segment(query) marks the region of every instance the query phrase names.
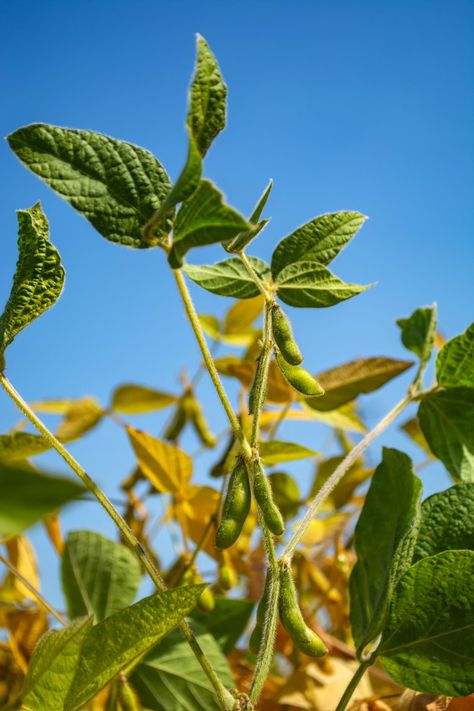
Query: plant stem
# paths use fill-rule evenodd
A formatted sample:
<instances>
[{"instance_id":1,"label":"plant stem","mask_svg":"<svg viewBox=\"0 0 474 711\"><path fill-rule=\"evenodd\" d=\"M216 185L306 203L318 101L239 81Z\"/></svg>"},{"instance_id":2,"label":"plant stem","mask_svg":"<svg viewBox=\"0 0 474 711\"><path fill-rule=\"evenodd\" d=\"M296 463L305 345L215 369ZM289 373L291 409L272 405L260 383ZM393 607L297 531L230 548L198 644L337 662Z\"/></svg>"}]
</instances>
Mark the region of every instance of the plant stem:
<instances>
[{"instance_id":1,"label":"plant stem","mask_svg":"<svg viewBox=\"0 0 474 711\"><path fill-rule=\"evenodd\" d=\"M345 710L355 691L364 674L371 664L369 661L361 663L345 690L337 706L336 711L345 711Z\"/></svg>"},{"instance_id":2,"label":"plant stem","mask_svg":"<svg viewBox=\"0 0 474 711\"><path fill-rule=\"evenodd\" d=\"M238 255L243 263L247 271L256 285L259 290L267 302L268 302L273 300L266 289L264 284L253 267L249 259L243 251L238 253Z\"/></svg>"},{"instance_id":3,"label":"plant stem","mask_svg":"<svg viewBox=\"0 0 474 711\"><path fill-rule=\"evenodd\" d=\"M255 449L258 445L260 418L261 412L264 405L266 395L268 376L269 363L272 350L271 321L271 304L266 303L264 315L263 343L260 355L260 366L263 374L258 385L258 389L255 398L255 403L250 440L250 446Z\"/></svg>"},{"instance_id":4,"label":"plant stem","mask_svg":"<svg viewBox=\"0 0 474 711\"><path fill-rule=\"evenodd\" d=\"M412 395L409 393L388 413L380 421L348 454L335 470L316 495L306 513L300 522L295 532L285 548L281 557L290 560L294 553L296 547L322 504L338 484L346 473L366 449L396 418L406 407L412 401Z\"/></svg>"},{"instance_id":5,"label":"plant stem","mask_svg":"<svg viewBox=\"0 0 474 711\"><path fill-rule=\"evenodd\" d=\"M0 555L0 560L10 572L13 575L28 589L37 600L60 624L64 626L67 624L63 617L54 609L42 595L20 572L12 563Z\"/></svg>"},{"instance_id":6,"label":"plant stem","mask_svg":"<svg viewBox=\"0 0 474 711\"><path fill-rule=\"evenodd\" d=\"M134 553L140 561L159 591L165 591L167 588L156 566L127 524L101 489L55 436L50 431L38 417L15 389L3 373L0 377L0 382L7 393L24 414L78 476L87 488L95 497L111 518ZM182 620L179 626L215 690L223 710L230 711L234 706L234 699L220 681L204 653L186 621Z\"/></svg>"}]
</instances>

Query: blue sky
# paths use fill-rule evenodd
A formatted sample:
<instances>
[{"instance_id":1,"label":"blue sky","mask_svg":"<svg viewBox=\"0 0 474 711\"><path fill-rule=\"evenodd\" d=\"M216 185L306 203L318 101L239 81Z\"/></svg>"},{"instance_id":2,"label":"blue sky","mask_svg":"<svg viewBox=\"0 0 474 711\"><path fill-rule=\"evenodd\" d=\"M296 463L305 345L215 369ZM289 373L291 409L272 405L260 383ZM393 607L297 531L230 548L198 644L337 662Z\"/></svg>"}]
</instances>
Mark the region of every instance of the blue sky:
<instances>
[{"instance_id":1,"label":"blue sky","mask_svg":"<svg viewBox=\"0 0 474 711\"><path fill-rule=\"evenodd\" d=\"M231 204L247 213L271 176L276 184L267 209L273 222L255 244L254 254L267 259L280 238L317 214L342 209L357 209L371 218L334 265L334 272L350 281L379 284L363 295L329 310L291 310L294 327L309 368L315 371L361 356L382 355L405 357L394 321L420 305L438 301L441 328L448 337L459 333L472 321L473 305L473 63L474 5L467 1L320 1L162 2L118 0L3 3L0 34L2 111L0 117L2 136L34 120L101 131L148 148L160 158L173 178L179 173L186 151L184 126L187 90L194 60L194 33L203 33L216 54L229 87L229 128L218 138L206 161L205 173L221 187ZM174 390L181 367L193 368L200 358L161 254L155 251L138 252L111 245L96 234L91 226L22 167L4 143L0 146L1 210L0 303L7 299L16 257L16 211L41 199L68 274L65 293L56 307L19 337L8 353L8 375L28 400L94 394L106 405L111 390L121 382L139 382ZM131 450L120 430L108 422L82 442L72 446L73 452L110 493L132 464ZM361 403L368 424L376 422L401 394L409 376L403 377ZM65 518L65 527L86 526L111 533L113 529L95 504L76 507ZM33 532L42 559L54 572L44 580L45 590L59 600L52 553L40 530ZM327 436L323 428L289 427L282 433L319 449ZM205 379L199 391L215 431L225 426L220 406ZM220 313L231 303L193 287L199 311ZM448 479L439 465L422 473L427 493L448 485ZM374 447L371 456L376 463L383 442L404 448L420 462L420 456L396 430ZM4 432L18 419L13 407L0 392L0 426ZM192 253L191 261L204 262L223 258L217 247ZM142 427L156 433L164 416L157 414L133 420ZM308 484L309 469L294 467L303 488ZM60 472L66 468L50 454L42 460ZM203 457L196 468L201 481L209 459ZM169 541L163 541L162 558L170 557ZM184 443L191 452L196 445L190 436Z\"/></svg>"}]
</instances>

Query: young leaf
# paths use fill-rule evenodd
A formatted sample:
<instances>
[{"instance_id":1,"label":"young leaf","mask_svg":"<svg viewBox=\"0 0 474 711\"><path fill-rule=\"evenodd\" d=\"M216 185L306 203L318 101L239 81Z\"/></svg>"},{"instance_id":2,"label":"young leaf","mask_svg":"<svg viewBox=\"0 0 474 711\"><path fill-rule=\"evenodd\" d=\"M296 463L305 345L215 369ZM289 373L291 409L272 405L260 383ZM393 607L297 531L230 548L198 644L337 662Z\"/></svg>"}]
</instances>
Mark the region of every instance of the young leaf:
<instances>
[{"instance_id":1,"label":"young leaf","mask_svg":"<svg viewBox=\"0 0 474 711\"><path fill-rule=\"evenodd\" d=\"M191 477L193 465L192 459L184 452L174 445L161 441L142 431L127 427L130 442L135 452L141 470L159 492L177 494L183 492Z\"/></svg>"},{"instance_id":2,"label":"young leaf","mask_svg":"<svg viewBox=\"0 0 474 711\"><path fill-rule=\"evenodd\" d=\"M357 560L350 579L351 610L350 615L353 635L360 655L366 645L377 637L383 628L392 593L397 581L411 563L419 520L422 489L421 481L414 473L412 462L408 456L397 450L384 448L382 462L375 471L355 532L355 544Z\"/></svg>"},{"instance_id":3,"label":"young leaf","mask_svg":"<svg viewBox=\"0 0 474 711\"><path fill-rule=\"evenodd\" d=\"M238 235L224 246L227 251L231 253L242 251L263 229L268 223L268 219L259 221L273 186L273 182L271 179L268 185L259 200L254 210L249 219L250 224L254 226L251 229Z\"/></svg>"},{"instance_id":4,"label":"young leaf","mask_svg":"<svg viewBox=\"0 0 474 711\"><path fill-rule=\"evenodd\" d=\"M455 481L474 482L474 428L472 424L474 420L474 389L458 387L431 393L422 399L419 407L418 414L421 429L433 454L441 460Z\"/></svg>"},{"instance_id":5,"label":"young leaf","mask_svg":"<svg viewBox=\"0 0 474 711\"><path fill-rule=\"evenodd\" d=\"M273 440L261 442L259 449L260 456L264 460L264 464L269 467L280 463L298 460L315 456L319 453L301 445L290 442L284 442Z\"/></svg>"},{"instance_id":6,"label":"young leaf","mask_svg":"<svg viewBox=\"0 0 474 711\"><path fill-rule=\"evenodd\" d=\"M397 376L404 372L413 365L412 361L395 360L387 357L378 356L350 361L339 366L319 373L316 377L325 392L321 397L308 399L306 403L316 410L328 411L335 409L348 402L352 401L360 395L375 391Z\"/></svg>"},{"instance_id":7,"label":"young leaf","mask_svg":"<svg viewBox=\"0 0 474 711\"><path fill-rule=\"evenodd\" d=\"M258 296L260 293L258 288L246 269L242 261L238 258L232 258L213 265L186 265L183 269L190 279L203 288L215 294L242 299L246 299ZM258 276L265 281L270 278L270 268L264 261L251 256L249 259Z\"/></svg>"},{"instance_id":8,"label":"young leaf","mask_svg":"<svg viewBox=\"0 0 474 711\"><path fill-rule=\"evenodd\" d=\"M131 680L144 707L153 711L217 711L220 707L215 696L214 690L187 643L180 634L173 632L145 657L133 673ZM227 660L211 634L196 630L199 644L207 658L223 683L228 687L234 686L234 684ZM214 617L214 613L206 617Z\"/></svg>"},{"instance_id":9,"label":"young leaf","mask_svg":"<svg viewBox=\"0 0 474 711\"><path fill-rule=\"evenodd\" d=\"M278 273L277 278L278 295L286 304L297 307L305 307L322 308L329 307L348 299L367 290L370 286L357 285L344 282L334 275L324 266L314 261L299 261L288 266Z\"/></svg>"},{"instance_id":10,"label":"young leaf","mask_svg":"<svg viewBox=\"0 0 474 711\"><path fill-rule=\"evenodd\" d=\"M78 439L98 425L104 417L105 412L98 401L91 397L87 396L78 400L71 402L70 406L65 411L63 420L60 424L56 432L56 436L64 442L70 442Z\"/></svg>"},{"instance_id":11,"label":"young leaf","mask_svg":"<svg viewBox=\"0 0 474 711\"><path fill-rule=\"evenodd\" d=\"M9 145L21 161L56 192L88 219L100 234L110 241L126 246L146 249L152 245L143 238L143 230L171 189L171 183L162 165L150 152L137 146L91 131L69 129L43 124L33 124L19 129L8 137Z\"/></svg>"},{"instance_id":12,"label":"young leaf","mask_svg":"<svg viewBox=\"0 0 474 711\"><path fill-rule=\"evenodd\" d=\"M112 396L111 409L122 414L140 414L165 408L174 403L178 400L177 396L159 391L145 386L133 384L126 384L115 389Z\"/></svg>"},{"instance_id":13,"label":"young leaf","mask_svg":"<svg viewBox=\"0 0 474 711\"><path fill-rule=\"evenodd\" d=\"M58 252L49 240L49 225L39 202L30 208L18 211L19 236L18 241L19 254L11 292L3 313L0 317L0 372L4 367L4 351L20 331L54 304L62 292L65 275Z\"/></svg>"},{"instance_id":14,"label":"young leaf","mask_svg":"<svg viewBox=\"0 0 474 711\"><path fill-rule=\"evenodd\" d=\"M137 593L141 577L141 570L138 561L125 546L114 542L95 532L83 530L70 532L66 540L62 560L61 569L62 585L67 604L69 617L73 618L88 615L94 615L96 620L100 621L126 607L132 603Z\"/></svg>"},{"instance_id":15,"label":"young leaf","mask_svg":"<svg viewBox=\"0 0 474 711\"><path fill-rule=\"evenodd\" d=\"M215 595L215 607L211 615L200 611L199 608L195 608L191 614L192 619L196 621L214 637L225 654L229 654L233 649L244 632L254 608L254 604L251 600L228 598L222 597Z\"/></svg>"},{"instance_id":16,"label":"young leaf","mask_svg":"<svg viewBox=\"0 0 474 711\"><path fill-rule=\"evenodd\" d=\"M15 432L10 434L0 435L0 462L9 462L22 461L31 457L42 453L51 448L51 445L43 436L25 432Z\"/></svg>"},{"instance_id":17,"label":"young leaf","mask_svg":"<svg viewBox=\"0 0 474 711\"><path fill-rule=\"evenodd\" d=\"M395 590L380 650L382 663L386 670L398 683L423 692L457 697L468 695L474 691L474 596L472 584L474 573L474 551L444 551L432 557L424 558L408 569Z\"/></svg>"},{"instance_id":18,"label":"young leaf","mask_svg":"<svg viewBox=\"0 0 474 711\"><path fill-rule=\"evenodd\" d=\"M92 628L83 643L77 669L64 704L64 711L74 711L80 708L97 693L122 670L127 667L156 645L164 635L175 627L194 607L203 591L205 585L192 585L178 588L147 597L132 606L109 617Z\"/></svg>"},{"instance_id":19,"label":"young leaf","mask_svg":"<svg viewBox=\"0 0 474 711\"><path fill-rule=\"evenodd\" d=\"M363 215L354 211L340 211L319 216L299 228L281 241L277 246L272 257L272 274L276 280L282 270L296 262L307 261L317 262L321 265L327 266L339 253L344 247L355 235L367 218Z\"/></svg>"},{"instance_id":20,"label":"young leaf","mask_svg":"<svg viewBox=\"0 0 474 711\"><path fill-rule=\"evenodd\" d=\"M25 707L31 711L63 711L66 697L76 671L82 646L85 638L90 630L93 622L91 618L77 620L63 629L50 631L41 638L34 651L23 687L22 700Z\"/></svg>"},{"instance_id":21,"label":"young leaf","mask_svg":"<svg viewBox=\"0 0 474 711\"><path fill-rule=\"evenodd\" d=\"M458 387L462 386L474 388L474 324L473 322L464 333L448 341L442 348L438 354L436 361L436 371L438 384L444 387Z\"/></svg>"},{"instance_id":22,"label":"young leaf","mask_svg":"<svg viewBox=\"0 0 474 711\"><path fill-rule=\"evenodd\" d=\"M198 34L197 39L197 58L195 70L190 90L187 122L202 158L204 156L218 133L224 129L226 122L226 106L227 88L224 82L216 59L204 39Z\"/></svg>"},{"instance_id":23,"label":"young leaf","mask_svg":"<svg viewBox=\"0 0 474 711\"><path fill-rule=\"evenodd\" d=\"M249 229L249 225L243 216L224 203L222 194L209 180L201 180L196 190L182 205L178 213L174 227L172 248L169 255L169 261L171 266L176 269L181 267L183 257L191 248L220 242L233 237L243 230Z\"/></svg>"},{"instance_id":24,"label":"young leaf","mask_svg":"<svg viewBox=\"0 0 474 711\"><path fill-rule=\"evenodd\" d=\"M403 345L418 356L420 363L417 378L417 382L421 384L421 380L427 364L430 358L434 345L436 332L437 318L437 308L435 303L431 306L417 308L409 317L397 320L397 324L401 330L401 337Z\"/></svg>"},{"instance_id":25,"label":"young leaf","mask_svg":"<svg viewBox=\"0 0 474 711\"><path fill-rule=\"evenodd\" d=\"M6 536L15 535L44 518L47 515L83 494L85 489L73 480L50 476L34 470L2 462L0 466L0 536Z\"/></svg>"},{"instance_id":26,"label":"young leaf","mask_svg":"<svg viewBox=\"0 0 474 711\"><path fill-rule=\"evenodd\" d=\"M434 494L423 502L421 512L421 522L413 558L414 562L422 558L434 555L446 550L474 550L474 483L460 483L444 491Z\"/></svg>"}]
</instances>

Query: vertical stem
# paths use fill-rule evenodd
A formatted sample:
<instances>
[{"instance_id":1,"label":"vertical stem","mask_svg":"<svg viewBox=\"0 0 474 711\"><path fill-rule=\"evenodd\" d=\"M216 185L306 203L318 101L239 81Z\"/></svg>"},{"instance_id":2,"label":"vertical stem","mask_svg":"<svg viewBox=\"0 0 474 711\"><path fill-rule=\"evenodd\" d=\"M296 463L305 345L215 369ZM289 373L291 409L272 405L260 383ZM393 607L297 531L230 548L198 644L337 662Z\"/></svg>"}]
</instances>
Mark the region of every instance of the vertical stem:
<instances>
[{"instance_id":1,"label":"vertical stem","mask_svg":"<svg viewBox=\"0 0 474 711\"><path fill-rule=\"evenodd\" d=\"M271 299L270 298L264 284L256 272L247 256L244 252L240 252L238 255L243 263L247 271L256 285L259 290L267 302Z\"/></svg>"},{"instance_id":2,"label":"vertical stem","mask_svg":"<svg viewBox=\"0 0 474 711\"><path fill-rule=\"evenodd\" d=\"M346 708L354 693L364 674L371 664L369 661L361 663L345 690L337 706L336 711L345 711Z\"/></svg>"},{"instance_id":3,"label":"vertical stem","mask_svg":"<svg viewBox=\"0 0 474 711\"><path fill-rule=\"evenodd\" d=\"M259 429L261 412L264 405L267 387L268 373L269 363L271 355L272 342L271 329L271 303L266 303L264 315L263 343L260 355L260 365L263 374L258 385L258 390L255 397L255 408L252 422L252 426L250 440L250 445L253 449L258 445Z\"/></svg>"},{"instance_id":4,"label":"vertical stem","mask_svg":"<svg viewBox=\"0 0 474 711\"><path fill-rule=\"evenodd\" d=\"M255 704L260 695L270 668L274 652L274 645L277 627L278 619L279 579L278 565L271 566L271 575L270 592L267 607L265 611L265 616L260 647L255 672L249 694L250 701Z\"/></svg>"},{"instance_id":5,"label":"vertical stem","mask_svg":"<svg viewBox=\"0 0 474 711\"><path fill-rule=\"evenodd\" d=\"M1 385L23 413L58 453L77 475L102 506L116 525L132 550L142 564L159 591L165 591L167 588L157 568L127 524L101 489L55 436L50 431L23 399L3 373L0 377ZM220 681L204 653L186 621L182 620L179 626L198 660L213 686L221 704L222 709L229 711L234 707L234 699Z\"/></svg>"}]
</instances>

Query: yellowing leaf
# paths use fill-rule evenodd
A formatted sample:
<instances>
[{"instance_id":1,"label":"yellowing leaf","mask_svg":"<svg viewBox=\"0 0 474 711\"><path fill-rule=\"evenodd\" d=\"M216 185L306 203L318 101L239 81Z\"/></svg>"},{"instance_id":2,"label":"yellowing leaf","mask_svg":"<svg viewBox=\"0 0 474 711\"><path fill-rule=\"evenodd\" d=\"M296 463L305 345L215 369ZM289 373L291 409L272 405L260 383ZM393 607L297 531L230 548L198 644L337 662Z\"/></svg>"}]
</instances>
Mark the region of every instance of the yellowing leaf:
<instances>
[{"instance_id":1,"label":"yellowing leaf","mask_svg":"<svg viewBox=\"0 0 474 711\"><path fill-rule=\"evenodd\" d=\"M139 414L162 409L176 402L178 398L172 394L162 392L146 386L133 384L125 384L115 389L112 396L111 408L116 412L124 414Z\"/></svg>"},{"instance_id":2,"label":"yellowing leaf","mask_svg":"<svg viewBox=\"0 0 474 711\"><path fill-rule=\"evenodd\" d=\"M306 547L311 548L326 540L335 536L341 531L346 524L351 514L343 513L337 513L325 519L316 519L311 522L301 540L301 543Z\"/></svg>"},{"instance_id":3,"label":"yellowing leaf","mask_svg":"<svg viewBox=\"0 0 474 711\"><path fill-rule=\"evenodd\" d=\"M212 488L207 486L193 486L189 486L186 499L181 502L176 502L174 509L176 516L183 527L185 535L191 539L196 545L200 542L202 537L211 517L217 515L220 498L219 492ZM212 557L217 557L217 550L215 547L215 529L211 528L204 545L202 549Z\"/></svg>"},{"instance_id":4,"label":"yellowing leaf","mask_svg":"<svg viewBox=\"0 0 474 711\"><path fill-rule=\"evenodd\" d=\"M6 545L10 562L19 572L36 590L40 590L40 582L38 568L34 549L28 538L20 535L9 540ZM37 604L37 599L23 583L17 578L11 574L8 575L11 586L15 592L16 601L20 602L24 599L32 600Z\"/></svg>"},{"instance_id":5,"label":"yellowing leaf","mask_svg":"<svg viewBox=\"0 0 474 711\"><path fill-rule=\"evenodd\" d=\"M313 419L320 421L330 426L349 431L365 433L366 427L357 414L357 409L355 403L348 403L336 409L329 411L319 411L312 408L307 401L301 401L301 404L305 411L311 415Z\"/></svg>"},{"instance_id":6,"label":"yellowing leaf","mask_svg":"<svg viewBox=\"0 0 474 711\"><path fill-rule=\"evenodd\" d=\"M185 491L192 474L193 463L191 457L175 446L157 439L142 431L127 426L129 438L136 455L140 469L158 491L164 493L181 494Z\"/></svg>"},{"instance_id":7,"label":"yellowing leaf","mask_svg":"<svg viewBox=\"0 0 474 711\"><path fill-rule=\"evenodd\" d=\"M238 333L252 325L262 311L264 302L263 297L260 295L249 299L237 301L228 310L224 319L224 333L227 335Z\"/></svg>"},{"instance_id":8,"label":"yellowing leaf","mask_svg":"<svg viewBox=\"0 0 474 711\"><path fill-rule=\"evenodd\" d=\"M277 464L317 456L317 452L301 445L290 442L284 442L273 440L260 443L259 449L260 455L263 460L265 465L270 466Z\"/></svg>"},{"instance_id":9,"label":"yellowing leaf","mask_svg":"<svg viewBox=\"0 0 474 711\"><path fill-rule=\"evenodd\" d=\"M50 444L43 436L25 432L14 432L10 434L0 435L0 460L7 462L20 462L31 457L42 453L51 448Z\"/></svg>"},{"instance_id":10,"label":"yellowing leaf","mask_svg":"<svg viewBox=\"0 0 474 711\"><path fill-rule=\"evenodd\" d=\"M233 356L228 356L214 360L218 371L222 374L227 376L237 378L246 389L251 385L256 367L256 361L250 360L242 360ZM293 391L284 378L274 360L271 360L269 368L267 390L267 400L276 403L286 403L293 399Z\"/></svg>"},{"instance_id":11,"label":"yellowing leaf","mask_svg":"<svg viewBox=\"0 0 474 711\"><path fill-rule=\"evenodd\" d=\"M64 413L64 418L56 431L56 435L61 441L68 442L78 439L96 426L101 420L104 414L104 410L101 406L94 398L87 396L71 403Z\"/></svg>"}]
</instances>

